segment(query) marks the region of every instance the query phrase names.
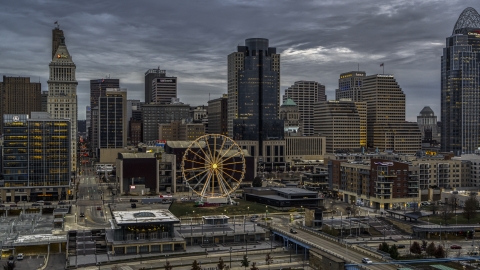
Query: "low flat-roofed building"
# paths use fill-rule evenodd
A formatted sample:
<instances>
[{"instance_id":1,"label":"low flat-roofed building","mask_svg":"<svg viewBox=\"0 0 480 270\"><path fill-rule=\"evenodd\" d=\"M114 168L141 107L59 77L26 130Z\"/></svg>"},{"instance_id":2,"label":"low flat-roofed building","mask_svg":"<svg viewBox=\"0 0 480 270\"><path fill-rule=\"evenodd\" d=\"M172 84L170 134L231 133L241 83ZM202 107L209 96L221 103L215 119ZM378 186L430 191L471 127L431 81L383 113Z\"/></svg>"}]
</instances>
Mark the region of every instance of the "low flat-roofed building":
<instances>
[{"instance_id":1,"label":"low flat-roofed building","mask_svg":"<svg viewBox=\"0 0 480 270\"><path fill-rule=\"evenodd\" d=\"M164 209L157 209L153 210L125 211L112 211L111 229L106 229L106 235L108 250L114 254L141 254L159 252L157 253L185 251L186 246L185 239L174 230L174 225L180 223L180 220L169 211Z\"/></svg>"},{"instance_id":2,"label":"low flat-roofed building","mask_svg":"<svg viewBox=\"0 0 480 270\"><path fill-rule=\"evenodd\" d=\"M300 207L316 207L322 204L323 199L318 197L318 192L292 187L279 188L265 187L252 187L248 188L244 188L244 195L246 200L281 208Z\"/></svg>"}]
</instances>

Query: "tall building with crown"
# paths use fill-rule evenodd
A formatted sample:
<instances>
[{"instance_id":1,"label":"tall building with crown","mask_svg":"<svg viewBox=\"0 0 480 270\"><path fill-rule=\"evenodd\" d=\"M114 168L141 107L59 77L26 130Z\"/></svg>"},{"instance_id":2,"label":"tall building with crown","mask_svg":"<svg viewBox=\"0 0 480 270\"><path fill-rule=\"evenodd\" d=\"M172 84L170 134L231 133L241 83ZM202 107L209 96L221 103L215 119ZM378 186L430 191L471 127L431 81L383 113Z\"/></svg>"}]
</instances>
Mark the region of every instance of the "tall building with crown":
<instances>
[{"instance_id":1,"label":"tall building with crown","mask_svg":"<svg viewBox=\"0 0 480 270\"><path fill-rule=\"evenodd\" d=\"M441 150L447 152L452 152L456 155L467 154L473 153L480 148L480 37L480 16L476 10L472 8L466 8L459 17L455 25L450 37L446 38L446 46L443 50L443 55L441 58L441 119L442 123L441 136Z\"/></svg>"},{"instance_id":2,"label":"tall building with crown","mask_svg":"<svg viewBox=\"0 0 480 270\"><path fill-rule=\"evenodd\" d=\"M76 171L77 159L77 96L76 92L78 83L75 76L76 71L76 67L66 46L64 36L60 36L59 39L58 46L49 66L48 92L47 109L53 119L70 119L71 125L71 130L70 134L71 138L71 148L69 152L71 159L71 171ZM57 46L57 44L53 42L52 46ZM59 32L54 29L54 33Z\"/></svg>"}]
</instances>

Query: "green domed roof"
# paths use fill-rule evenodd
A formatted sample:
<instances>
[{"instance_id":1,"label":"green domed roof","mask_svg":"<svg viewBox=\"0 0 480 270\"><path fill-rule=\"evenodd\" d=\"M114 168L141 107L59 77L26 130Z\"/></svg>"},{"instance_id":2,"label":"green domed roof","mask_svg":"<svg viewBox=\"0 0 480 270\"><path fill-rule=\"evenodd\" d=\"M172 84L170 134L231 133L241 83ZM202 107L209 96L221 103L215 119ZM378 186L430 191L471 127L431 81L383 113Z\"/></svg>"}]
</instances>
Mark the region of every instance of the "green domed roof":
<instances>
[{"instance_id":1,"label":"green domed roof","mask_svg":"<svg viewBox=\"0 0 480 270\"><path fill-rule=\"evenodd\" d=\"M292 99L288 98L281 106L297 106L297 105Z\"/></svg>"}]
</instances>

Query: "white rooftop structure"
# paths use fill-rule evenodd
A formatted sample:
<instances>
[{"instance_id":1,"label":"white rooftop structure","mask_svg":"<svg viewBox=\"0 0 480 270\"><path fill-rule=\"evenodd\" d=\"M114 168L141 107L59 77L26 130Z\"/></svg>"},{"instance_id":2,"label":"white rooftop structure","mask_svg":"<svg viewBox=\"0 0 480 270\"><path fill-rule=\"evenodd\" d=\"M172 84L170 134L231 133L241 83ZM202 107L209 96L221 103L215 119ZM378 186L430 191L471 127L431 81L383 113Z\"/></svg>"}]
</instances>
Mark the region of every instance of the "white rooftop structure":
<instances>
[{"instance_id":1,"label":"white rooftop structure","mask_svg":"<svg viewBox=\"0 0 480 270\"><path fill-rule=\"evenodd\" d=\"M165 209L156 209L154 210L149 210L127 211L113 211L112 213L114 218L117 225L137 224L148 223L176 223L180 222L178 218L174 216L171 212Z\"/></svg>"}]
</instances>

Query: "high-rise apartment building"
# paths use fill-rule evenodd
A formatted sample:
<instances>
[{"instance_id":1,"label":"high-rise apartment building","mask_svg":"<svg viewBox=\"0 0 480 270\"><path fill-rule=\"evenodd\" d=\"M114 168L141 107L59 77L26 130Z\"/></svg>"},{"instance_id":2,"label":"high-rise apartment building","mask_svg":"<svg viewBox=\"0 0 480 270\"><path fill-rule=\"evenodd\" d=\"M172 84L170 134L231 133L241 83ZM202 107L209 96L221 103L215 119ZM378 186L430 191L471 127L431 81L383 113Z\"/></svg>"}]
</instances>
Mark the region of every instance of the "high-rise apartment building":
<instances>
[{"instance_id":1,"label":"high-rise apartment building","mask_svg":"<svg viewBox=\"0 0 480 270\"><path fill-rule=\"evenodd\" d=\"M0 82L0 112L2 115L7 114L31 114L31 112L39 112L42 108L42 99L41 84L39 83L31 82L29 77L11 77L3 76L3 82Z\"/></svg>"},{"instance_id":2,"label":"high-rise apartment building","mask_svg":"<svg viewBox=\"0 0 480 270\"><path fill-rule=\"evenodd\" d=\"M3 201L16 201L59 200L66 199L69 192L71 177L71 132L71 121L67 119L53 119L45 112L32 112L30 120L27 114L7 114L3 115L4 135L4 144L3 170L4 180L0 180L0 196Z\"/></svg>"},{"instance_id":3,"label":"high-rise apartment building","mask_svg":"<svg viewBox=\"0 0 480 270\"><path fill-rule=\"evenodd\" d=\"M208 118L208 133L213 134L220 134L228 136L228 95L223 93L222 97L208 101L208 106L207 110Z\"/></svg>"},{"instance_id":4,"label":"high-rise apartment building","mask_svg":"<svg viewBox=\"0 0 480 270\"><path fill-rule=\"evenodd\" d=\"M304 136L314 136L314 107L316 103L326 101L325 86L317 82L313 81L297 81L293 85L286 89L283 98L284 102L285 101L290 98L297 104L302 122L303 122L303 127L301 128Z\"/></svg>"},{"instance_id":5,"label":"high-rise apartment building","mask_svg":"<svg viewBox=\"0 0 480 270\"><path fill-rule=\"evenodd\" d=\"M127 90L120 88L107 88L105 95L105 97L99 97L99 110L98 128L99 132L98 136L99 148L122 148L126 146L127 142Z\"/></svg>"},{"instance_id":6,"label":"high-rise apartment building","mask_svg":"<svg viewBox=\"0 0 480 270\"><path fill-rule=\"evenodd\" d=\"M340 74L338 89L335 90L335 100L346 99L350 99L353 101L361 101L362 99L361 91L363 84L363 80L366 76L366 73L362 71L352 71Z\"/></svg>"},{"instance_id":7,"label":"high-rise apartment building","mask_svg":"<svg viewBox=\"0 0 480 270\"><path fill-rule=\"evenodd\" d=\"M158 104L153 103L149 104L142 105L143 142L147 143L147 142L159 140L158 125L189 118L190 105L178 103L179 104Z\"/></svg>"},{"instance_id":8,"label":"high-rise apartment building","mask_svg":"<svg viewBox=\"0 0 480 270\"><path fill-rule=\"evenodd\" d=\"M87 138L91 139L90 138L91 134L91 108L90 106L86 106L86 122Z\"/></svg>"},{"instance_id":9,"label":"high-rise apartment building","mask_svg":"<svg viewBox=\"0 0 480 270\"><path fill-rule=\"evenodd\" d=\"M105 97L107 88L120 88L120 80L118 79L112 79L108 78L106 79L100 79L90 80L90 107L93 108L98 106L100 97Z\"/></svg>"},{"instance_id":10,"label":"high-rise apartment building","mask_svg":"<svg viewBox=\"0 0 480 270\"><path fill-rule=\"evenodd\" d=\"M250 140L259 141L260 147L262 151L262 141L268 139L283 138L283 121L278 119L280 98L280 55L276 53L276 48L270 47L268 39L258 38L252 38L245 41L245 46L238 46L237 51L228 56L228 122L229 128L228 132L230 136L237 140Z\"/></svg>"},{"instance_id":11,"label":"high-rise apartment building","mask_svg":"<svg viewBox=\"0 0 480 270\"><path fill-rule=\"evenodd\" d=\"M65 37L60 37L59 45L53 58L49 65L48 94L48 111L54 119L69 119L71 124L71 129L70 133L71 138L70 161L72 171L76 171L77 157L77 97L76 90L78 84L75 77L76 67L67 49L65 42Z\"/></svg>"},{"instance_id":12,"label":"high-rise apartment building","mask_svg":"<svg viewBox=\"0 0 480 270\"><path fill-rule=\"evenodd\" d=\"M455 155L468 154L472 153L480 147L480 48L480 16L474 8L467 8L462 12L455 25L451 36L446 39L446 46L443 50L443 55L441 58L441 119L442 123L441 136L441 147L442 151L454 152Z\"/></svg>"},{"instance_id":13,"label":"high-rise apartment building","mask_svg":"<svg viewBox=\"0 0 480 270\"><path fill-rule=\"evenodd\" d=\"M154 78L151 82L151 103L168 104L172 103L172 99L177 99L177 77L167 77L166 72L162 72L162 77Z\"/></svg>"},{"instance_id":14,"label":"high-rise apartment building","mask_svg":"<svg viewBox=\"0 0 480 270\"><path fill-rule=\"evenodd\" d=\"M315 106L314 131L315 134L326 137L326 149L327 153L335 153L339 151L344 152L348 152L354 149L360 148L360 139L361 125L360 115L357 109L356 102L344 100L339 101L333 100L324 102L320 102Z\"/></svg>"}]
</instances>

